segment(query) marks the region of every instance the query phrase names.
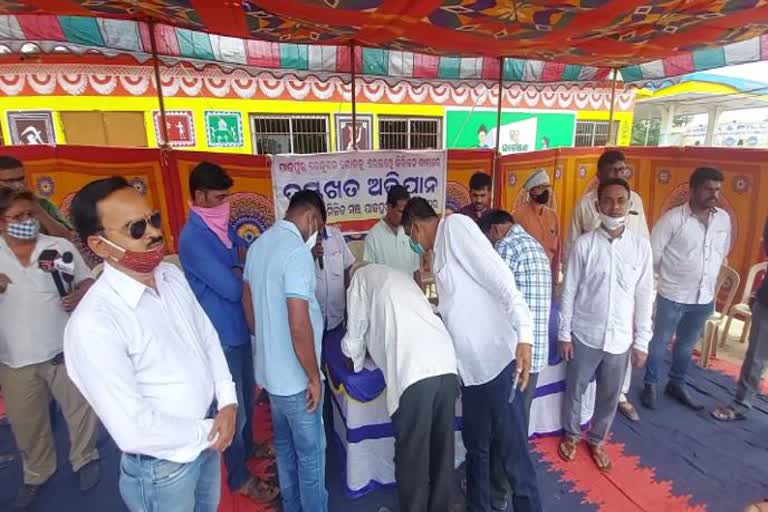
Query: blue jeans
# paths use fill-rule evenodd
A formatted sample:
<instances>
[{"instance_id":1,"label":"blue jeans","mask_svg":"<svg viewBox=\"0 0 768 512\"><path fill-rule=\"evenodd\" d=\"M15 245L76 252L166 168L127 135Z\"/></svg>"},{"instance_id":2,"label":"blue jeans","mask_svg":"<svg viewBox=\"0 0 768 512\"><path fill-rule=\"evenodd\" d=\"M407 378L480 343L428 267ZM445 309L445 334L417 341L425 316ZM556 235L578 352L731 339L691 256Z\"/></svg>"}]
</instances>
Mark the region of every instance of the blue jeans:
<instances>
[{"instance_id":1,"label":"blue jeans","mask_svg":"<svg viewBox=\"0 0 768 512\"><path fill-rule=\"evenodd\" d=\"M247 460L254 450L253 429L254 387L255 388L252 351L250 342L239 346L223 346L223 351L236 388L238 404L236 428L232 443L224 453L224 459L228 474L227 482L230 490L236 491L243 487L251 476L251 474L246 465Z\"/></svg>"},{"instance_id":2,"label":"blue jeans","mask_svg":"<svg viewBox=\"0 0 768 512\"><path fill-rule=\"evenodd\" d=\"M491 452L500 459L512 492L513 509L517 512L542 512L535 468L530 453L524 393L517 391L512 394L516 366L514 360L494 379L482 385L467 386L462 389L463 439L467 453L466 461L467 483L467 512L488 512L491 508Z\"/></svg>"},{"instance_id":3,"label":"blue jeans","mask_svg":"<svg viewBox=\"0 0 768 512\"><path fill-rule=\"evenodd\" d=\"M194 461L184 464L144 456L123 454L121 459L119 485L121 495L128 509L132 512L216 512L219 504L221 488L221 466L219 453L213 450L205 450Z\"/></svg>"},{"instance_id":4,"label":"blue jeans","mask_svg":"<svg viewBox=\"0 0 768 512\"><path fill-rule=\"evenodd\" d=\"M683 304L671 301L657 294L655 322L653 335L650 342L644 382L648 384L656 384L659 379L659 375L665 356L667 345L674 335L675 341L673 348L673 360L669 375L670 383L680 386L685 385L694 347L700 337L707 319L711 316L714 306L713 302L706 304Z\"/></svg>"},{"instance_id":5,"label":"blue jeans","mask_svg":"<svg viewBox=\"0 0 768 512\"><path fill-rule=\"evenodd\" d=\"M306 391L290 396L270 395L270 400L279 479L283 505L283 512L327 512L328 495L325 484L326 440L322 415L323 409L323 399L317 408L313 413L307 412Z\"/></svg>"}]
</instances>

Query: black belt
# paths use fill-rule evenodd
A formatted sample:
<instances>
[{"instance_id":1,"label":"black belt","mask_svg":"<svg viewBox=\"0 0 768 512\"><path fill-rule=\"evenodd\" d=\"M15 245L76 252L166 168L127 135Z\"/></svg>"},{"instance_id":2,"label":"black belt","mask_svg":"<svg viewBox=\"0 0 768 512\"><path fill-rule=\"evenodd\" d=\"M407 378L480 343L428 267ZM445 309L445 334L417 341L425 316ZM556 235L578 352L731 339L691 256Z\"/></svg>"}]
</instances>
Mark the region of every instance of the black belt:
<instances>
[{"instance_id":1,"label":"black belt","mask_svg":"<svg viewBox=\"0 0 768 512\"><path fill-rule=\"evenodd\" d=\"M137 454L124 452L124 456L125 455L138 461L144 460L147 461L152 461L159 460L158 458L153 456L142 454ZM217 411L215 400L209 407L204 419L211 419L215 418Z\"/></svg>"}]
</instances>

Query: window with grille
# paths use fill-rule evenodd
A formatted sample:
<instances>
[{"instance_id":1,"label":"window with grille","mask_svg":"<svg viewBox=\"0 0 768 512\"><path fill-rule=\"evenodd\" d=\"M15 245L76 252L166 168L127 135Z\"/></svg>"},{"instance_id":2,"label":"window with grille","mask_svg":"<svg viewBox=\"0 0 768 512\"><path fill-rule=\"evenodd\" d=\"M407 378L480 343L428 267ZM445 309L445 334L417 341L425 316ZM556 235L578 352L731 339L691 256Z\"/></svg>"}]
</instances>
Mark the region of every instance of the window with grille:
<instances>
[{"instance_id":1,"label":"window with grille","mask_svg":"<svg viewBox=\"0 0 768 512\"><path fill-rule=\"evenodd\" d=\"M605 146L609 144L609 122L607 121L576 121L575 147ZM614 120L613 125L614 125L613 136L610 144L615 144L617 137L619 126L619 122Z\"/></svg>"},{"instance_id":2,"label":"window with grille","mask_svg":"<svg viewBox=\"0 0 768 512\"><path fill-rule=\"evenodd\" d=\"M292 153L303 154L328 152L329 142L328 118L324 116L263 116L257 115L251 117L253 129L254 145L254 153L259 154L269 154Z\"/></svg>"},{"instance_id":3,"label":"window with grille","mask_svg":"<svg viewBox=\"0 0 768 512\"><path fill-rule=\"evenodd\" d=\"M379 117L379 145L381 150L418 149L440 149L442 145L441 125L440 119L430 118L384 117Z\"/></svg>"}]
</instances>

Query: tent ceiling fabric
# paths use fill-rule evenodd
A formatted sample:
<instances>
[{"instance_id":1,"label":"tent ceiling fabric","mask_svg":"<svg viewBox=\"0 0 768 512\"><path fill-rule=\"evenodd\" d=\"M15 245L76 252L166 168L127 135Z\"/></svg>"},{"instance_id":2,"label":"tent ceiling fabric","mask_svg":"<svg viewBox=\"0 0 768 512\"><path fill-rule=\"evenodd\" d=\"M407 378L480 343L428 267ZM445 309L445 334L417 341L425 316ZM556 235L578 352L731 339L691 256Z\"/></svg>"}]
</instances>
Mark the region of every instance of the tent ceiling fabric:
<instances>
[{"instance_id":1,"label":"tent ceiling fabric","mask_svg":"<svg viewBox=\"0 0 768 512\"><path fill-rule=\"evenodd\" d=\"M370 50L406 51L427 56L508 58L524 67L530 62L547 63L564 69L568 66L587 66L592 69L618 67L627 81L659 78L733 63L763 60L768 49L768 0L560 0L556 1L492 0L249 0L233 1L207 0L3 0L0 4L0 14L41 16L58 15L153 21L196 33L298 45L312 44L347 47L352 43Z\"/></svg>"}]
</instances>

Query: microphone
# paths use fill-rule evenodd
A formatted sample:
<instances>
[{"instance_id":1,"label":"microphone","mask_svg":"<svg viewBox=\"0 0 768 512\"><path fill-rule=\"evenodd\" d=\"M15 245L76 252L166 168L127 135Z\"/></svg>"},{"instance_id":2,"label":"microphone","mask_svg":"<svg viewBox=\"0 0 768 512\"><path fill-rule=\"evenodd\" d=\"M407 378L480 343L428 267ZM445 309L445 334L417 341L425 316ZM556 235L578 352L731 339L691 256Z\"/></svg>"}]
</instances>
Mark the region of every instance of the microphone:
<instances>
[{"instance_id":1,"label":"microphone","mask_svg":"<svg viewBox=\"0 0 768 512\"><path fill-rule=\"evenodd\" d=\"M46 249L39 254L38 261L38 265L40 269L47 273L50 273L51 275L60 297L64 297L67 295L62 278L59 272L56 268L56 262L59 257L58 251L51 249Z\"/></svg>"},{"instance_id":2,"label":"microphone","mask_svg":"<svg viewBox=\"0 0 768 512\"><path fill-rule=\"evenodd\" d=\"M55 260L55 269L60 272L63 280L67 285L68 292L71 293L73 288L74 274L74 257L72 253L68 251L63 253L62 258Z\"/></svg>"}]
</instances>

